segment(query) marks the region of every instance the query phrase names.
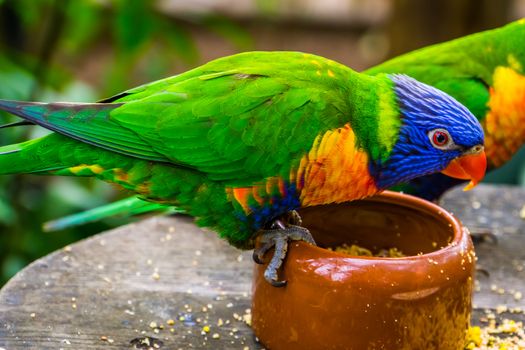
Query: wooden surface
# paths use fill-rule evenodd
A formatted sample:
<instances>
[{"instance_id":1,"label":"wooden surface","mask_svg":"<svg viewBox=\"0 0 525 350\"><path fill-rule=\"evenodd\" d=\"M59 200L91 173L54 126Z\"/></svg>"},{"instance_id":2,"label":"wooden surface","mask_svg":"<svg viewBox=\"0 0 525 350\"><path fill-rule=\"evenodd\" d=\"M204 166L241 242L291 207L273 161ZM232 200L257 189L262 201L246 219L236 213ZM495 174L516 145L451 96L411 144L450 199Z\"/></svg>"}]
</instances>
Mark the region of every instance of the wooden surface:
<instances>
[{"instance_id":1,"label":"wooden surface","mask_svg":"<svg viewBox=\"0 0 525 350\"><path fill-rule=\"evenodd\" d=\"M242 349L246 346L257 349L251 330L244 322L235 319L243 316L250 305L249 298L251 271L250 252L242 253L219 240L213 232L206 232L195 227L189 217L158 217L101 234L56 252L33 263L13 278L0 292L0 347L7 349L111 349L148 348L144 337L150 337L150 343L166 349L186 349L195 348L214 349L223 348ZM210 332L200 335L206 321L210 327ZM152 322L165 327L156 332ZM172 327L166 324L171 318L176 322ZM223 319L223 325L218 327L219 318ZM218 339L212 338L215 333L221 334Z\"/></svg>"},{"instance_id":2,"label":"wooden surface","mask_svg":"<svg viewBox=\"0 0 525 350\"><path fill-rule=\"evenodd\" d=\"M525 202L525 189L511 186L478 185L475 189L464 193L461 188L457 188L446 194L440 204L456 216L468 227L473 231L477 229L489 229L495 235L496 243L490 239L475 243L476 253L478 259L477 264L476 289L473 302L474 308L472 319L474 325L486 326L491 317L495 317L498 322L504 319L525 322L525 221L521 212Z\"/></svg>"},{"instance_id":3,"label":"wooden surface","mask_svg":"<svg viewBox=\"0 0 525 350\"><path fill-rule=\"evenodd\" d=\"M33 263L10 280L0 292L0 349L192 349L261 349L249 327L250 289L252 265L250 252L240 252L217 238L214 233L196 228L190 218L180 217L158 217L103 233L60 250ZM473 317L473 324L484 324L488 312L500 317L525 321L525 228L525 223L518 214L525 201L525 190L512 187L479 186L473 191L465 193L456 189L444 198L443 204L468 225L478 227L491 227L498 240L497 244L488 241L477 244L478 265L484 272L478 273L479 287L474 297L475 311Z\"/></svg>"}]
</instances>

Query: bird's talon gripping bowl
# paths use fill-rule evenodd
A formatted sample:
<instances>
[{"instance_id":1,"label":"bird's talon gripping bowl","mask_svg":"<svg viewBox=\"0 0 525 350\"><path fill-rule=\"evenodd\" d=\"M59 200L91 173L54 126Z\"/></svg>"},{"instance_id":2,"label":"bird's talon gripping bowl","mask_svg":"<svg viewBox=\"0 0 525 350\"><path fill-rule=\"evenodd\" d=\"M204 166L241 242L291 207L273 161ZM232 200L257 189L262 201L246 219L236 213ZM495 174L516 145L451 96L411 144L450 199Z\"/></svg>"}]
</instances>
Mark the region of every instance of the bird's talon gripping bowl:
<instances>
[{"instance_id":1,"label":"bird's talon gripping bowl","mask_svg":"<svg viewBox=\"0 0 525 350\"><path fill-rule=\"evenodd\" d=\"M274 242L266 242L265 244L258 248L254 249L253 254L253 259L255 263L260 264L264 264L264 254L274 246Z\"/></svg>"},{"instance_id":2,"label":"bird's talon gripping bowl","mask_svg":"<svg viewBox=\"0 0 525 350\"><path fill-rule=\"evenodd\" d=\"M260 247L255 249L253 253L253 260L258 264L264 264L263 258L267 251L274 247L274 252L272 258L263 274L267 282L276 287L282 287L286 285L286 281L283 280L279 280L278 271L282 265L288 249L288 241L303 241L315 245L315 242L309 231L306 228L294 225L289 225L284 228L265 230L259 237ZM279 227L284 225L280 220L277 224Z\"/></svg>"}]
</instances>

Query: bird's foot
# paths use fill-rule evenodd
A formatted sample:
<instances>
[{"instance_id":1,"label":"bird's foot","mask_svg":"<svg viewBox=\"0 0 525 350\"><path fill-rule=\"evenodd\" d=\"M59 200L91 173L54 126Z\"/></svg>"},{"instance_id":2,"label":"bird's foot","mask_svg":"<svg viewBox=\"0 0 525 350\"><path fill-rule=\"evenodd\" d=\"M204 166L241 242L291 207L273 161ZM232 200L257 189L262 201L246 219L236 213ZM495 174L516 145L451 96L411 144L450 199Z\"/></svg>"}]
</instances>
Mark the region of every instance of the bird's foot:
<instances>
[{"instance_id":1,"label":"bird's foot","mask_svg":"<svg viewBox=\"0 0 525 350\"><path fill-rule=\"evenodd\" d=\"M282 219L275 220L271 229L265 230L260 234L260 247L254 250L253 257L254 261L259 264L264 264L263 258L266 252L274 247L274 254L264 273L265 280L275 287L282 287L286 285L286 280L279 280L278 271L282 265L288 249L288 241L303 241L315 245L315 241L308 230L295 224L301 222L299 215L295 211L287 214L288 222L293 224L285 225Z\"/></svg>"}]
</instances>

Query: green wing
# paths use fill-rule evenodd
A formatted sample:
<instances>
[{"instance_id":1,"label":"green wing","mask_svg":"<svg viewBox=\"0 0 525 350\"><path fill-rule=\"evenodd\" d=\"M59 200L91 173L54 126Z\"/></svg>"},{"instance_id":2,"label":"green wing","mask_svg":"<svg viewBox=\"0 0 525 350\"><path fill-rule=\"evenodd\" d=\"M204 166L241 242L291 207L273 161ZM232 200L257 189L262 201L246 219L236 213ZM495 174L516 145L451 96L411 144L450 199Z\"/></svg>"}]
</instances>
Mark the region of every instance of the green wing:
<instances>
[{"instance_id":1,"label":"green wing","mask_svg":"<svg viewBox=\"0 0 525 350\"><path fill-rule=\"evenodd\" d=\"M116 152L145 159L159 161L169 161L166 157L152 149L141 137L132 130L121 127L118 123L111 119L110 114L121 106L121 104L104 104L42 103L27 102L0 100L0 108L49 129L78 140Z\"/></svg>"},{"instance_id":2,"label":"green wing","mask_svg":"<svg viewBox=\"0 0 525 350\"><path fill-rule=\"evenodd\" d=\"M315 66L307 61L319 57L297 53L255 53L234 56L216 61L184 74L135 89L123 94L107 103L91 104L42 104L20 103L11 107L10 111L43 126L88 143L130 156L150 160L167 162L205 172L213 180L233 181L237 185L276 175L285 174L310 148L316 136L325 131L343 125L348 118L348 107L345 101L346 79L317 78ZM355 72L330 62L330 68L343 78Z\"/></svg>"}]
</instances>

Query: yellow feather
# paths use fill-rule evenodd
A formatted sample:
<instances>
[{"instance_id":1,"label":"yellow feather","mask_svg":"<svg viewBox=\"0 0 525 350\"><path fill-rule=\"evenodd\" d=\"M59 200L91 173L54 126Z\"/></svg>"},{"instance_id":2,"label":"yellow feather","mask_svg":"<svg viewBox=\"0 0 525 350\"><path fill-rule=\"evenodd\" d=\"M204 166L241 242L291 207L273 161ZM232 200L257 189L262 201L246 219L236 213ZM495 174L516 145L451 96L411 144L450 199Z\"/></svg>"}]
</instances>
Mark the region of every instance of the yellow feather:
<instances>
[{"instance_id":1,"label":"yellow feather","mask_svg":"<svg viewBox=\"0 0 525 350\"><path fill-rule=\"evenodd\" d=\"M304 205L316 205L353 200L371 195L379 191L368 172L368 156L365 152L356 148L355 134L347 123L343 128L327 131L321 138L321 142L315 142L311 151L301 161L297 177L298 181L304 175L304 186L301 193L301 200Z\"/></svg>"},{"instance_id":2,"label":"yellow feather","mask_svg":"<svg viewBox=\"0 0 525 350\"><path fill-rule=\"evenodd\" d=\"M525 140L525 76L518 73L513 69L508 67L497 67L493 75L493 85L490 90L490 99L488 103L489 110L484 121L486 154L491 166L499 166L508 161L511 157L521 146Z\"/></svg>"}]
</instances>

